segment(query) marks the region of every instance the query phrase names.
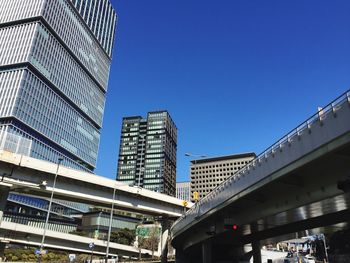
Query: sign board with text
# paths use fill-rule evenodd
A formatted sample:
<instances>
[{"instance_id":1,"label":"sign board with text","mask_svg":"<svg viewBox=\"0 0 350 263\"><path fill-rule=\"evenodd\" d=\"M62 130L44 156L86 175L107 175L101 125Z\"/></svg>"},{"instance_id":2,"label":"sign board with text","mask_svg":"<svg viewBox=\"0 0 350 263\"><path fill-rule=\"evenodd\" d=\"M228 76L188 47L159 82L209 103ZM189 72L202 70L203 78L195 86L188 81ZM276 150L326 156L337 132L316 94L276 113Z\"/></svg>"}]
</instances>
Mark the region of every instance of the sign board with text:
<instances>
[{"instance_id":1,"label":"sign board with text","mask_svg":"<svg viewBox=\"0 0 350 263\"><path fill-rule=\"evenodd\" d=\"M75 261L76 257L76 254L69 254L69 261L71 262Z\"/></svg>"},{"instance_id":2,"label":"sign board with text","mask_svg":"<svg viewBox=\"0 0 350 263\"><path fill-rule=\"evenodd\" d=\"M93 249L95 246L95 245L92 241L90 244L89 242L89 247L92 251Z\"/></svg>"}]
</instances>

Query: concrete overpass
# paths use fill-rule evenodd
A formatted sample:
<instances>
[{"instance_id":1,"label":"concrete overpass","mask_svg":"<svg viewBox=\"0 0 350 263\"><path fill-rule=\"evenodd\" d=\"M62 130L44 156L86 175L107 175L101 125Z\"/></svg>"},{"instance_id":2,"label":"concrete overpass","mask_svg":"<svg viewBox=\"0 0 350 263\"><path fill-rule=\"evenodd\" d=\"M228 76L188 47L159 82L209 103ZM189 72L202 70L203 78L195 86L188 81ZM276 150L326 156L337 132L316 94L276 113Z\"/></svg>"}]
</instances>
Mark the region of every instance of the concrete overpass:
<instances>
[{"instance_id":1,"label":"concrete overpass","mask_svg":"<svg viewBox=\"0 0 350 263\"><path fill-rule=\"evenodd\" d=\"M46 249L53 249L64 250L76 253L92 253L88 246L92 241L95 245L94 254L97 255L105 256L106 250L107 242L103 240L97 240L90 238L59 232L52 231L48 230L46 233L45 246ZM0 244L12 243L35 247L39 248L41 241L43 229L16 223L2 221L0 225ZM136 257L140 256L138 248L131 246L119 244L111 242L110 245L110 256L122 255ZM152 255L152 251L144 249L140 249L143 256L148 255ZM159 252L155 252L155 255L159 255Z\"/></svg>"},{"instance_id":2,"label":"concrete overpass","mask_svg":"<svg viewBox=\"0 0 350 263\"><path fill-rule=\"evenodd\" d=\"M259 240L282 240L287 238L290 233L311 229L310 233L321 231L331 231L348 227L350 219L350 197L346 192L350 190L349 182L350 178L350 92L347 92L310 118L279 140L246 166L220 185L188 211L186 215L177 220L172 228L172 243L177 253L177 262L237 262L248 259L252 254L255 262L261 262L260 247ZM253 251L247 253L243 249L243 244L252 243Z\"/></svg>"},{"instance_id":3,"label":"concrete overpass","mask_svg":"<svg viewBox=\"0 0 350 263\"><path fill-rule=\"evenodd\" d=\"M170 225L168 220L174 220L183 214L184 210L182 200L166 195L141 188L135 187L131 187L117 181L89 173L75 170L66 167L60 166L57 173L57 179L54 196L55 200L61 200L87 204L99 208L106 208L110 210L113 202L115 209L162 217L163 232L162 239L167 240ZM12 223L8 222L2 222L2 217L8 196L10 191L20 193L37 197L48 198L53 190L53 182L57 168L56 164L5 151L0 151L0 231L4 230L2 227ZM35 230L36 235L26 235L26 239L23 239L23 233L34 233L28 226L22 226L18 225L11 229L11 233L18 232L19 239L7 239L8 242L22 243L25 242L35 245L39 244L38 235L43 235L43 230L39 229ZM62 240L55 239L51 243L45 241L45 247L55 246L69 250L74 247L76 251L83 251L84 249L86 238L72 235L71 239L74 244L70 243L66 246ZM162 251L166 251L165 246L167 242L164 242ZM0 241L0 253L4 247ZM116 194L113 201L113 194L114 190ZM131 249L127 254L135 252ZM78 248L74 245L78 241ZM59 236L53 233L54 238ZM41 184L46 180L46 185ZM102 247L100 251L106 251ZM116 251L121 248L116 247ZM192 206L191 202L188 207ZM58 240L58 244L54 243Z\"/></svg>"},{"instance_id":4,"label":"concrete overpass","mask_svg":"<svg viewBox=\"0 0 350 263\"><path fill-rule=\"evenodd\" d=\"M70 201L92 205L97 207L110 208L114 201L115 208L149 215L162 216L169 218L177 218L183 214L184 208L182 204L182 200L166 195L141 188L135 187L131 187L117 181L89 173L75 170L66 167L60 166L58 172L58 177L54 195L55 199ZM56 164L4 151L0 151L0 192L3 200L8 191L30 194L36 197L49 197L52 190L53 181L57 166ZM115 200L112 200L114 188L116 191L116 195ZM45 187L41 186L43 181L48 182ZM0 211L4 208L0 206ZM191 207L192 203L187 206Z\"/></svg>"}]
</instances>

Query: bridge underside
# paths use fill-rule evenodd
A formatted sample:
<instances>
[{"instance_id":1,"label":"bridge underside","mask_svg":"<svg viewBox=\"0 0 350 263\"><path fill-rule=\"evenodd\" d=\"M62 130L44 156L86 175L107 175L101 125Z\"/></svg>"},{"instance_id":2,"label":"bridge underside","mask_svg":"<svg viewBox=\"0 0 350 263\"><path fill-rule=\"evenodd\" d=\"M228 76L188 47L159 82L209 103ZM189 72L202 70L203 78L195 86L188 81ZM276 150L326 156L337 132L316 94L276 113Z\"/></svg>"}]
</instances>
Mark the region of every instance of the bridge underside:
<instances>
[{"instance_id":1,"label":"bridge underside","mask_svg":"<svg viewBox=\"0 0 350 263\"><path fill-rule=\"evenodd\" d=\"M339 189L338 185L349 180L350 176L350 134L348 133L322 147L257 183L254 190L247 194L243 193L240 197L223 208L210 214L203 218L198 218L188 230L179 234L172 242L178 253L178 262L236 262L240 259L245 260L253 254L243 250L244 244L264 244L295 238L296 232L300 232L300 237L307 234L324 233L329 233L348 228L350 223L350 196L347 192L349 188L348 182ZM238 230L225 230L224 226L228 221L238 226ZM336 146L342 142L342 148ZM204 248L210 244L210 250ZM260 250L260 245L258 245L256 250ZM260 262L258 258L253 262Z\"/></svg>"}]
</instances>

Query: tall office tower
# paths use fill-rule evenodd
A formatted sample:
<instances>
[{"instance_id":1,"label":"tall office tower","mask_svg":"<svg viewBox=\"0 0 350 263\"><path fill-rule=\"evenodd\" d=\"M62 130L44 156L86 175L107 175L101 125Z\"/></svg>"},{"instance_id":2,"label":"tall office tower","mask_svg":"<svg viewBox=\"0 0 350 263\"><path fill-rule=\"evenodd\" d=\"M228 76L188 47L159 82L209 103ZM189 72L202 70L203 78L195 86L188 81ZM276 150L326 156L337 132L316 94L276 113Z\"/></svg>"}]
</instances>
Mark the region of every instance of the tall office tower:
<instances>
[{"instance_id":1,"label":"tall office tower","mask_svg":"<svg viewBox=\"0 0 350 263\"><path fill-rule=\"evenodd\" d=\"M176 198L183 200L189 201L191 200L190 191L190 182L188 181L186 182L177 182L176 185Z\"/></svg>"},{"instance_id":2,"label":"tall office tower","mask_svg":"<svg viewBox=\"0 0 350 263\"><path fill-rule=\"evenodd\" d=\"M116 24L116 14L108 0L0 0L0 147L21 153L26 152L32 157L57 163L59 157L63 158L63 165L92 172L96 165L105 100L110 69Z\"/></svg>"},{"instance_id":3,"label":"tall office tower","mask_svg":"<svg viewBox=\"0 0 350 263\"><path fill-rule=\"evenodd\" d=\"M255 153L242 153L244 154L239 154L224 156L209 158L193 160L191 161L190 170L190 174L191 182L190 186L191 192L191 201L195 201L193 198L193 192L199 192L199 198L203 198L210 192L220 184L227 179L232 176L243 167L251 161L256 157Z\"/></svg>"},{"instance_id":4,"label":"tall office tower","mask_svg":"<svg viewBox=\"0 0 350 263\"><path fill-rule=\"evenodd\" d=\"M172 119L167 111L148 112L147 120L139 116L123 118L118 165L117 180L121 181L127 184L138 186L151 190L175 196L176 190L176 162L177 140L177 129Z\"/></svg>"}]
</instances>

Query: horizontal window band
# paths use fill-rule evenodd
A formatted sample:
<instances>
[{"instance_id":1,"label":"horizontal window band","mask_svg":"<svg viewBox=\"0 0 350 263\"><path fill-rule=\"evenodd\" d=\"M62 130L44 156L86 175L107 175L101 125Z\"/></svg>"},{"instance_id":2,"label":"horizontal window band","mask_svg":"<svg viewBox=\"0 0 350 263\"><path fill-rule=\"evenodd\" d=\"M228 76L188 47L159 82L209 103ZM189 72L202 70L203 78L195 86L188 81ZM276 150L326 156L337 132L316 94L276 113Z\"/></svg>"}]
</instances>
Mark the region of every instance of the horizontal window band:
<instances>
[{"instance_id":1,"label":"horizontal window band","mask_svg":"<svg viewBox=\"0 0 350 263\"><path fill-rule=\"evenodd\" d=\"M103 93L106 93L107 86L105 89L98 81L90 72L88 69L80 60L61 38L54 30L44 18L43 16L35 16L37 17L26 18L8 22L2 23L0 23L0 28L2 28L12 26L16 26L29 23L35 22L39 22L43 24L48 30L57 40L74 59L86 73L95 83L100 89ZM111 61L108 57L110 63L112 62Z\"/></svg>"}]
</instances>

